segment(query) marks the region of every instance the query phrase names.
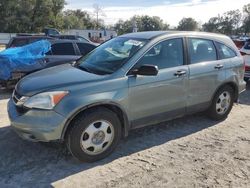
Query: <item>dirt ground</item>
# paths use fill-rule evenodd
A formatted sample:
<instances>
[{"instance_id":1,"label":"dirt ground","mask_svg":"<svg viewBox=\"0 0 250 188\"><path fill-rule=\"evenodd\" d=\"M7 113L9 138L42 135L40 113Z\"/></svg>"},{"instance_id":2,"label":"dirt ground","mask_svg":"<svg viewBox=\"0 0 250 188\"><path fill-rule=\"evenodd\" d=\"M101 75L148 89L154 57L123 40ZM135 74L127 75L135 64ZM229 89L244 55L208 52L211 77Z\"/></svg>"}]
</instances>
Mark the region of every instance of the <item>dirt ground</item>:
<instances>
[{"instance_id":1,"label":"dirt ground","mask_svg":"<svg viewBox=\"0 0 250 188\"><path fill-rule=\"evenodd\" d=\"M235 104L233 109L227 120L220 122L215 122L208 119L203 114L197 114L172 121L136 130L131 132L128 138L122 140L116 151L110 156L102 161L90 164L80 163L73 159L64 147L58 144L49 144L33 143L24 141L17 136L10 128L6 110L6 104L10 94L3 92L0 96L0 187L87 187L197 187L250 187L250 85L247 85L247 91L240 96L240 104Z\"/></svg>"}]
</instances>

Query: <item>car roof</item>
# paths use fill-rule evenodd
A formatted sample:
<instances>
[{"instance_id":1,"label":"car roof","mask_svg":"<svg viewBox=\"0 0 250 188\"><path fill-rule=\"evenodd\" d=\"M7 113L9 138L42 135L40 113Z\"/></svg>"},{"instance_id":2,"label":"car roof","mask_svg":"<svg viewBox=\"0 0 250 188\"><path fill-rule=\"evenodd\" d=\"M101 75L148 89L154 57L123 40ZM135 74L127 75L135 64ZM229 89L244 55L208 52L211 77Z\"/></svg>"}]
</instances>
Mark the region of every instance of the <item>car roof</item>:
<instances>
[{"instance_id":1,"label":"car roof","mask_svg":"<svg viewBox=\"0 0 250 188\"><path fill-rule=\"evenodd\" d=\"M224 35L218 34L205 32L189 31L147 31L145 32L141 32L131 33L120 36L118 37L123 37L134 38L150 40L157 37L165 35L183 35L181 36L190 35L204 36L217 37L227 37Z\"/></svg>"},{"instance_id":2,"label":"car roof","mask_svg":"<svg viewBox=\"0 0 250 188\"><path fill-rule=\"evenodd\" d=\"M55 38L47 36L16 36L12 38L15 39L27 39L32 38L30 39L36 38L34 39L38 38L51 39L55 39Z\"/></svg>"},{"instance_id":3,"label":"car roof","mask_svg":"<svg viewBox=\"0 0 250 188\"><path fill-rule=\"evenodd\" d=\"M87 44L94 45L92 43L81 41L74 40L64 39L58 39L51 41L52 44L61 43L78 43Z\"/></svg>"}]
</instances>

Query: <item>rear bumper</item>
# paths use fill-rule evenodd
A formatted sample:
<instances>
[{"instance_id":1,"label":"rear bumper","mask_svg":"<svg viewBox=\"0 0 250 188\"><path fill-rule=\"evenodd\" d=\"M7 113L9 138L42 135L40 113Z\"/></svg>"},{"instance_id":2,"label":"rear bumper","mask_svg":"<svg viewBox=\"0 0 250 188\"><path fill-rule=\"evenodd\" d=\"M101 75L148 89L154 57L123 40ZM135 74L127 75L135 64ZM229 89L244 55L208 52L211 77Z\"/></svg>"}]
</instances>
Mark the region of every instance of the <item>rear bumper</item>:
<instances>
[{"instance_id":1,"label":"rear bumper","mask_svg":"<svg viewBox=\"0 0 250 188\"><path fill-rule=\"evenodd\" d=\"M11 124L11 126L17 134L21 137L26 140L33 141L40 141L47 142L51 141L60 140L61 138L63 128L66 121L66 120L63 116L59 114L54 111L40 110L35 110L31 109L26 112L22 113L19 112L14 104L12 98L8 103L8 113Z\"/></svg>"}]
</instances>

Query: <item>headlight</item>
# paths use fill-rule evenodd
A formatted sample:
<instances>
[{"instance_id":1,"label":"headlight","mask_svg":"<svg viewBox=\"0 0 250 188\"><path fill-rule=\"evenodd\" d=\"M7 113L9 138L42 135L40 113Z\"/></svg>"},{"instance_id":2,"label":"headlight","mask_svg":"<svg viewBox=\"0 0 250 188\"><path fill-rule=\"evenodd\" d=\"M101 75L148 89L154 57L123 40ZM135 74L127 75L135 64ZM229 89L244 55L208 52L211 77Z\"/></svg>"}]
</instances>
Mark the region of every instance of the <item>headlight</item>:
<instances>
[{"instance_id":1,"label":"headlight","mask_svg":"<svg viewBox=\"0 0 250 188\"><path fill-rule=\"evenodd\" d=\"M30 108L47 109L53 109L68 93L68 91L55 91L53 92L47 92L38 94L31 97L24 103L24 106Z\"/></svg>"}]
</instances>

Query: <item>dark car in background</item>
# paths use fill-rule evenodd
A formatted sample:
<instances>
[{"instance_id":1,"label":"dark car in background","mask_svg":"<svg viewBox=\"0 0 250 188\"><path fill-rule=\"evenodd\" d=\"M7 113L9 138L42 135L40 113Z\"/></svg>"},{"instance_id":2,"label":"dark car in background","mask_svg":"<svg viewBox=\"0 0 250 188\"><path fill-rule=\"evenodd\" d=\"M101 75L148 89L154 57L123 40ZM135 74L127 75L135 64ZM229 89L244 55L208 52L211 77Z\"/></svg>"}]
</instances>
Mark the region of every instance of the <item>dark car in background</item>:
<instances>
[{"instance_id":1,"label":"dark car in background","mask_svg":"<svg viewBox=\"0 0 250 188\"><path fill-rule=\"evenodd\" d=\"M96 45L79 41L73 40L57 40L48 38L51 43L51 49L46 55L44 59L39 60L36 64L32 65L31 66L28 70L24 72L20 72L19 70L14 71L13 70L11 79L7 80L0 80L0 87L6 88L10 89L14 87L17 82L23 77L29 74L37 71L40 70L58 65L69 63L72 63L77 60L83 56L84 56L96 48ZM33 39L36 37L27 37Z\"/></svg>"},{"instance_id":2,"label":"dark car in background","mask_svg":"<svg viewBox=\"0 0 250 188\"><path fill-rule=\"evenodd\" d=\"M31 35L21 35L23 36L18 36L11 38L9 42L6 47L7 48L19 47L30 44L36 42L40 40L47 40L51 41L56 40L55 38L47 36L39 35L29 36Z\"/></svg>"}]
</instances>

